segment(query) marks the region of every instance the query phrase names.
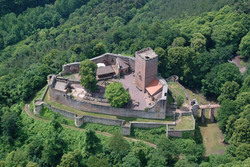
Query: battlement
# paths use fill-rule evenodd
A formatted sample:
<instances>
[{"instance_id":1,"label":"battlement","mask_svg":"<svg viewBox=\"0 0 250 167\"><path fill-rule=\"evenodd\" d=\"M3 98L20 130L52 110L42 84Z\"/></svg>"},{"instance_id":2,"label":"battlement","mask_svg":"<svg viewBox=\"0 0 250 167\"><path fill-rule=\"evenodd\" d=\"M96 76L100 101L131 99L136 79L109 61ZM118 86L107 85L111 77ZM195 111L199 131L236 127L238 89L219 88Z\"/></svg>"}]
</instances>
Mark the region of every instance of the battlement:
<instances>
[{"instance_id":1,"label":"battlement","mask_svg":"<svg viewBox=\"0 0 250 167\"><path fill-rule=\"evenodd\" d=\"M135 54L139 56L145 60L148 60L153 59L158 57L158 55L149 47L147 48L145 48L141 50L136 52Z\"/></svg>"}]
</instances>

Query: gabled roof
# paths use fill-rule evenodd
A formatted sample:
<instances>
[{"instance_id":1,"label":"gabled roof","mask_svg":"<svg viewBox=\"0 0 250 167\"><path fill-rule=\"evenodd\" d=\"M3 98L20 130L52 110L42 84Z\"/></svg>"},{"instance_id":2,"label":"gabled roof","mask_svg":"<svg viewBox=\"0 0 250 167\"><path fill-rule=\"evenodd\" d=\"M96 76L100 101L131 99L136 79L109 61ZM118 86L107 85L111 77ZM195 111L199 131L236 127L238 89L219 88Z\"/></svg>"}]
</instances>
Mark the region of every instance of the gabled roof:
<instances>
[{"instance_id":1,"label":"gabled roof","mask_svg":"<svg viewBox=\"0 0 250 167\"><path fill-rule=\"evenodd\" d=\"M146 89L152 97L154 95L157 93L161 90L163 86L162 85L159 81L159 79L158 81L155 77L150 84L146 87Z\"/></svg>"}]
</instances>

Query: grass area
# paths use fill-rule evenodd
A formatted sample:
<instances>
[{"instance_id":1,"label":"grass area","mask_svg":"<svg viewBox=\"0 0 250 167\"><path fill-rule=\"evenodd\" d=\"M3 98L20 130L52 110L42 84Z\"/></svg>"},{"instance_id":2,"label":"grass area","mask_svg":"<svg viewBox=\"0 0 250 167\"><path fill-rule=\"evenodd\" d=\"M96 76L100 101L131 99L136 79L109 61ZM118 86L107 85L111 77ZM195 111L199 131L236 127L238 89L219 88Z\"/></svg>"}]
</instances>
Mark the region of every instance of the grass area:
<instances>
[{"instance_id":1,"label":"grass area","mask_svg":"<svg viewBox=\"0 0 250 167\"><path fill-rule=\"evenodd\" d=\"M176 82L168 82L168 87L171 92L174 96L175 98L179 96L182 96L184 100L184 103L182 104L187 104L189 103L187 99L183 88Z\"/></svg>"},{"instance_id":2,"label":"grass area","mask_svg":"<svg viewBox=\"0 0 250 167\"><path fill-rule=\"evenodd\" d=\"M183 96L184 99L186 99L184 91L181 87L177 82L168 82L168 85L170 90L175 96L176 97L179 95Z\"/></svg>"},{"instance_id":3,"label":"grass area","mask_svg":"<svg viewBox=\"0 0 250 167\"><path fill-rule=\"evenodd\" d=\"M157 128L153 129L149 129L133 128L131 130L131 134L130 136L135 138L147 141L152 143L157 144L158 139L162 137L162 136L166 137L166 126L164 126Z\"/></svg>"},{"instance_id":4,"label":"grass area","mask_svg":"<svg viewBox=\"0 0 250 167\"><path fill-rule=\"evenodd\" d=\"M210 155L211 154L222 154L224 153L226 148L225 144L223 144L224 137L219 128L218 127L218 123L212 123L208 124L204 124L199 126L201 134L202 134L203 142L204 145L206 149L206 156Z\"/></svg>"},{"instance_id":5,"label":"grass area","mask_svg":"<svg viewBox=\"0 0 250 167\"><path fill-rule=\"evenodd\" d=\"M178 130L189 129L193 129L194 127L193 128L194 122L191 116L182 116L181 121L182 122L179 122L176 126L172 126L174 127L174 130Z\"/></svg>"},{"instance_id":6,"label":"grass area","mask_svg":"<svg viewBox=\"0 0 250 167\"><path fill-rule=\"evenodd\" d=\"M187 93L189 94L190 100L196 99L198 102L198 104L207 104L211 103L209 104L217 103L216 101L210 100L206 98L203 94L197 91L189 90L191 89L186 89Z\"/></svg>"},{"instance_id":7,"label":"grass area","mask_svg":"<svg viewBox=\"0 0 250 167\"><path fill-rule=\"evenodd\" d=\"M151 122L168 123L173 122L173 117L165 117L167 118L163 120L151 119L136 118L128 117L123 117L108 115L96 113L86 112L75 109L55 102L50 101L49 92L50 91L48 91L45 97L44 101L52 106L53 106L60 109L65 110L76 113L76 114L80 116L80 115L84 115L91 116L107 118L112 119L120 119L124 120L128 122L129 121L147 122Z\"/></svg>"},{"instance_id":8,"label":"grass area","mask_svg":"<svg viewBox=\"0 0 250 167\"><path fill-rule=\"evenodd\" d=\"M55 113L46 107L43 107L38 116L39 117L44 118L50 120L54 118L56 116L58 121L60 122L58 123L67 124L65 125L75 126L75 125L74 121L66 118L58 113Z\"/></svg>"}]
</instances>

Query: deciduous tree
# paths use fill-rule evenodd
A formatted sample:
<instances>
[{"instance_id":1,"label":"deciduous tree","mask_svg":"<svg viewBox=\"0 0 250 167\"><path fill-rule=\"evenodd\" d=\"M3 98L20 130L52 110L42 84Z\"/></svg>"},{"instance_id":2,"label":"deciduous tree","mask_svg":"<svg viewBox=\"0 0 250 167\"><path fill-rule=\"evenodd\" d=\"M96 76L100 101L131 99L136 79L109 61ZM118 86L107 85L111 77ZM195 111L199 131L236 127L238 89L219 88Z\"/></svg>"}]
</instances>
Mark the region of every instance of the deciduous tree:
<instances>
[{"instance_id":1,"label":"deciduous tree","mask_svg":"<svg viewBox=\"0 0 250 167\"><path fill-rule=\"evenodd\" d=\"M128 91L124 89L121 83L119 82L114 82L112 83L106 87L105 94L105 96L109 102L110 102L111 106L118 108L124 107L130 100L130 95Z\"/></svg>"},{"instance_id":2,"label":"deciduous tree","mask_svg":"<svg viewBox=\"0 0 250 167\"><path fill-rule=\"evenodd\" d=\"M79 74L81 77L80 82L81 80L81 83L84 87L90 91L95 91L97 88L96 71L97 73L97 65L92 62L91 60L87 59L83 61L82 61L80 65L80 69Z\"/></svg>"}]
</instances>

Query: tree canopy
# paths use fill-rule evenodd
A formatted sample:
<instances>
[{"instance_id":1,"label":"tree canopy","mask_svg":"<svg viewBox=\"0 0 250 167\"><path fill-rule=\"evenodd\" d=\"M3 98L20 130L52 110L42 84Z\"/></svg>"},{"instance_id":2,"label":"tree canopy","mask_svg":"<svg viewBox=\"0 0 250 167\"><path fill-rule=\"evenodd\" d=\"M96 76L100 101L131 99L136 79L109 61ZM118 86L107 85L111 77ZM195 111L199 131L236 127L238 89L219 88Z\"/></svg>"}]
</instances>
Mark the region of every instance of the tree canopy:
<instances>
[{"instance_id":1,"label":"tree canopy","mask_svg":"<svg viewBox=\"0 0 250 167\"><path fill-rule=\"evenodd\" d=\"M83 86L88 90L91 91L95 91L97 88L96 71L97 73L97 65L92 62L91 60L87 59L83 61L82 61L80 65L80 69L79 74L81 77L80 81Z\"/></svg>"},{"instance_id":2,"label":"tree canopy","mask_svg":"<svg viewBox=\"0 0 250 167\"><path fill-rule=\"evenodd\" d=\"M112 83L106 87L105 92L105 96L109 102L110 102L111 106L118 108L124 107L130 100L130 95L128 91L124 89L121 83L119 82L114 82Z\"/></svg>"}]
</instances>

